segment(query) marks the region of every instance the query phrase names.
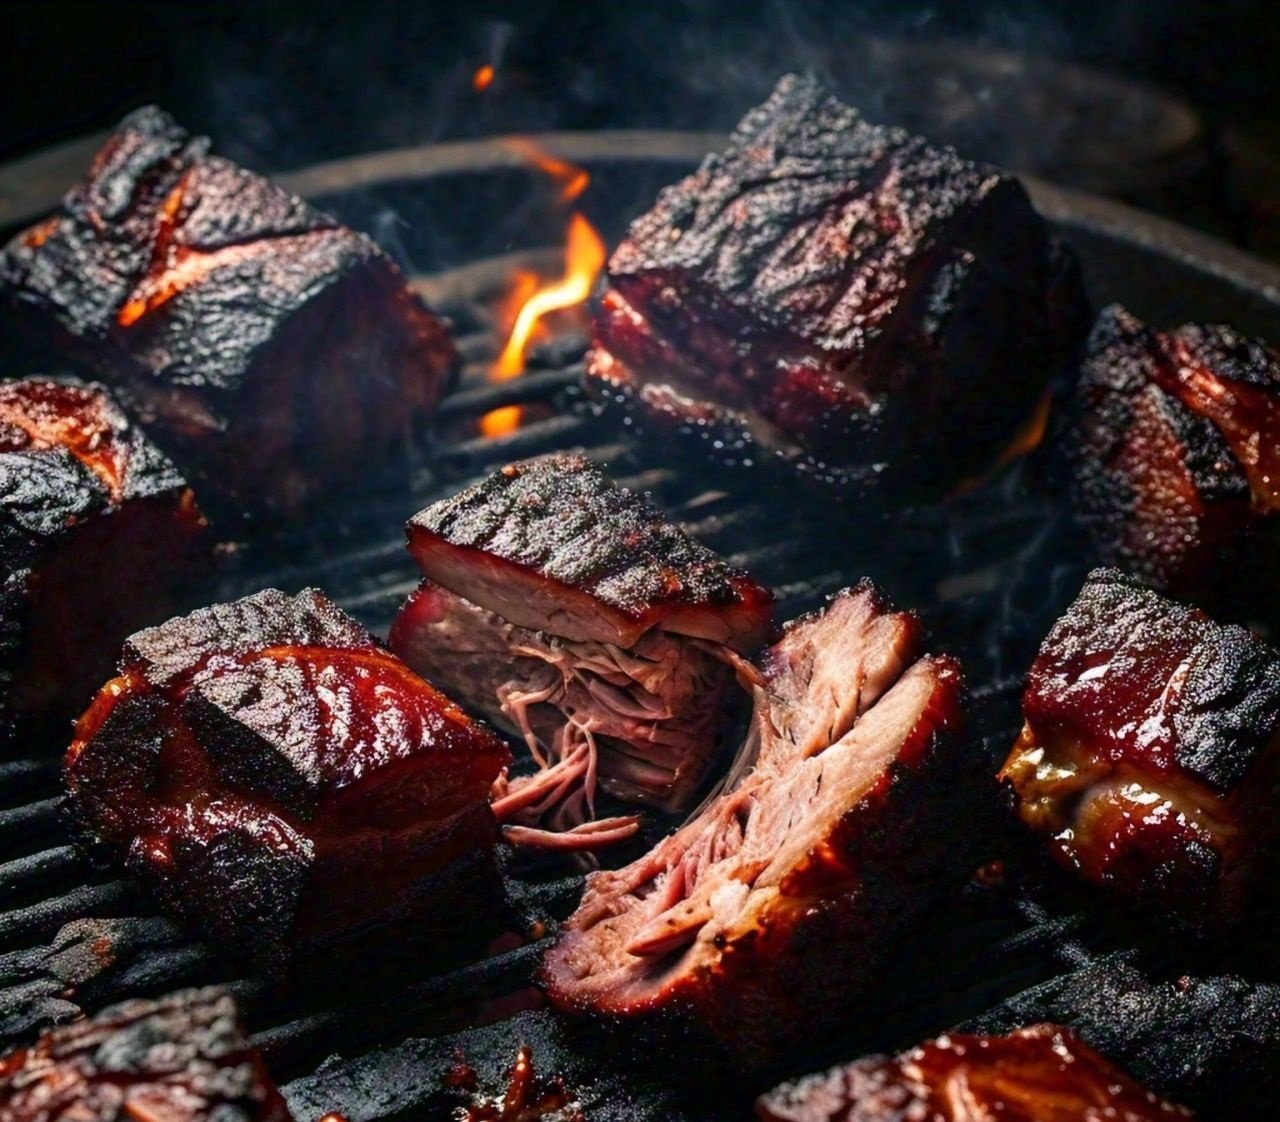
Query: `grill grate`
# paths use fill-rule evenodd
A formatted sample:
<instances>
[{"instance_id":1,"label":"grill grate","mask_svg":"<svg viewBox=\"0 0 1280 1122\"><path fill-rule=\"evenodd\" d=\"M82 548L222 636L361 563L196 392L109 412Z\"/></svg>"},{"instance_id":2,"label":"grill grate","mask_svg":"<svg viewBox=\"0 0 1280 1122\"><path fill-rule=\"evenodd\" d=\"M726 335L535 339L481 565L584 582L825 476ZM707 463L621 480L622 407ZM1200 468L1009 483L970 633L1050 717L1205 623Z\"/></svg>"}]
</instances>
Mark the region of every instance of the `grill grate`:
<instances>
[{"instance_id":1,"label":"grill grate","mask_svg":"<svg viewBox=\"0 0 1280 1122\"><path fill-rule=\"evenodd\" d=\"M653 491L659 503L698 537L778 590L778 618L787 619L864 574L877 579L902 604L920 609L940 645L963 657L974 695L977 730L995 764L1013 736L1020 675L1040 634L1078 586L1081 570L1062 512L1040 491L1036 466L1023 462L961 499L851 526L846 536L833 532L830 518L766 496L743 500L702 473L683 470L593 413L579 394L581 340L565 334L535 354L528 375L500 386L484 381L498 344L487 309L514 261L508 257L424 279L422 289L456 321L467 365L460 388L441 407L442 440L431 467L270 544L233 551L212 595L230 599L272 583L290 591L314 583L382 636L401 602L418 581L399 528L411 513L517 457L577 446L625 485ZM189 984L228 982L246 1003L251 1025L301 1120L337 1110L352 1122L421 1118L446 1108L439 1077L460 1049L485 1078L497 1078L521 1041L532 1043L538 1065L566 1076L591 1118L743 1118L747 1097L723 1094L716 1080L673 1081L664 1065L629 1063L635 1042L562 1022L539 1005L531 978L547 938L496 948L490 956L453 970L423 960L409 982L358 991L272 993L189 940L128 882L88 866L70 845L60 819L58 766L42 760L0 766L0 1035L11 1044L45 1025L129 996L157 994ZM1070 899L1053 915L1014 892L973 884L947 914L903 946L842 1034L796 1062L810 1068L863 1050L899 1047L985 1011L1005 998L1092 960L1083 936L1093 928ZM531 922L549 930L577 904L581 878L536 865L511 879L515 903ZM486 411L512 404L531 406L529 423L499 440L479 438L476 422ZM644 1046L658 1052L671 1043L655 1040Z\"/></svg>"}]
</instances>

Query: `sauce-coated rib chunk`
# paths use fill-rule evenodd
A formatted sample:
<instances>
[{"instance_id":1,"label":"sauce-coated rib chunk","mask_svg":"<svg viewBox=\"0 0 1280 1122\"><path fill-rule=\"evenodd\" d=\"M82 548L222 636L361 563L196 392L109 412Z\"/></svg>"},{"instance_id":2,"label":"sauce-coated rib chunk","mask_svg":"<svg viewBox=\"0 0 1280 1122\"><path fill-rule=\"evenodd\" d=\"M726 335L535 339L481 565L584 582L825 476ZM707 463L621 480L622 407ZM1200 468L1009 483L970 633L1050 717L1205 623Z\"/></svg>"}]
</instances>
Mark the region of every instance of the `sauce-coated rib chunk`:
<instances>
[{"instance_id":1,"label":"sauce-coated rib chunk","mask_svg":"<svg viewBox=\"0 0 1280 1122\"><path fill-rule=\"evenodd\" d=\"M1103 311L1091 336L1079 388L1073 445L1076 510L1104 561L1137 573L1150 585L1185 597L1237 606L1245 594L1254 609L1269 590L1241 591L1241 564L1263 557L1262 538L1275 542L1275 512L1280 509L1280 357L1260 341L1247 339L1228 327L1188 324L1164 334L1148 327L1116 305ZM1269 578L1272 567L1264 562L1258 569Z\"/></svg>"},{"instance_id":2,"label":"sauce-coated rib chunk","mask_svg":"<svg viewBox=\"0 0 1280 1122\"><path fill-rule=\"evenodd\" d=\"M1280 745L1280 653L1242 627L1219 625L1201 611L1173 602L1113 569L1092 572L1078 598L1052 629L1032 666L1023 703L1025 726L1000 775L1013 789L1021 818L1048 838L1055 856L1092 882L1181 913L1196 926L1236 919L1248 896L1252 876L1274 839L1277 749Z\"/></svg>"},{"instance_id":3,"label":"sauce-coated rib chunk","mask_svg":"<svg viewBox=\"0 0 1280 1122\"><path fill-rule=\"evenodd\" d=\"M975 860L979 831L966 819L981 793L981 761L960 736L963 685L955 660L919 654L920 628L914 616L889 611L868 584L838 594L822 613L796 621L765 657L751 733L755 764L685 826L622 870L592 873L580 906L545 959L541 978L553 1003L573 1013L620 1017L665 1012L688 1017L752 1061L834 1022L890 949L895 935Z\"/></svg>"},{"instance_id":4,"label":"sauce-coated rib chunk","mask_svg":"<svg viewBox=\"0 0 1280 1122\"><path fill-rule=\"evenodd\" d=\"M895 486L942 493L979 472L1014 440L1087 330L1087 310L1073 257L1056 245L1018 180L896 129L872 126L812 79L786 76L766 103L746 115L725 151L709 156L697 172L662 192L654 208L637 220L608 263L606 288L594 314L595 344L588 360L588 386L658 431L683 429L703 436L716 457L743 462L781 459L790 469L863 493Z\"/></svg>"},{"instance_id":5,"label":"sauce-coated rib chunk","mask_svg":"<svg viewBox=\"0 0 1280 1122\"><path fill-rule=\"evenodd\" d=\"M177 592L194 568L206 525L183 478L100 385L36 378L0 383L0 752L39 747L44 739L56 736L59 750L65 745L66 731L110 670L121 643L131 631L162 619L177 606Z\"/></svg>"},{"instance_id":6,"label":"sauce-coated rib chunk","mask_svg":"<svg viewBox=\"0 0 1280 1122\"><path fill-rule=\"evenodd\" d=\"M88 838L144 877L173 911L200 924L220 944L277 966L293 951L309 953L376 925L413 918L416 929L463 941L470 921L492 913L502 896L491 858L497 832L487 795L510 756L500 740L418 676L315 590L292 597L269 589L233 603L210 607L133 636L126 645L118 677L105 685L79 725L65 765L73 809Z\"/></svg>"},{"instance_id":7,"label":"sauce-coated rib chunk","mask_svg":"<svg viewBox=\"0 0 1280 1122\"><path fill-rule=\"evenodd\" d=\"M527 741L536 758L552 763L531 781L517 781L495 806L511 808L512 821L586 828L585 836L601 840L589 818L596 775L603 789L622 799L674 811L690 804L729 733L739 671L751 672L739 656L761 644L771 623L772 595L666 519L649 498L616 486L600 469L578 455L557 455L508 466L474 487L422 511L407 526L410 549L426 579L392 627L391 645L411 666Z\"/></svg>"},{"instance_id":8,"label":"sauce-coated rib chunk","mask_svg":"<svg viewBox=\"0 0 1280 1122\"><path fill-rule=\"evenodd\" d=\"M757 1101L756 1115L763 1122L1175 1122L1191 1120L1191 1112L1161 1100L1084 1044L1072 1031L1055 1025L1039 1024L1001 1036L945 1035L895 1057L873 1056L780 1086Z\"/></svg>"},{"instance_id":9,"label":"sauce-coated rib chunk","mask_svg":"<svg viewBox=\"0 0 1280 1122\"><path fill-rule=\"evenodd\" d=\"M31 328L41 342L86 364L129 399L161 444L196 481L207 503L236 518L248 511L284 514L398 457L446 389L457 366L457 354L441 322L420 303L395 265L373 242L251 172L208 153L208 139L192 136L152 106L128 115L95 158L84 180L68 192L53 217L14 238L0 255L0 276L19 325Z\"/></svg>"},{"instance_id":10,"label":"sauce-coated rib chunk","mask_svg":"<svg viewBox=\"0 0 1280 1122\"><path fill-rule=\"evenodd\" d=\"M46 1032L33 1046L0 1058L0 1116L11 1122L267 1122L290 1122L289 1110L239 1026L234 1002L224 991L211 989L183 991L158 1000L135 1000L106 1009L97 1016Z\"/></svg>"}]
</instances>

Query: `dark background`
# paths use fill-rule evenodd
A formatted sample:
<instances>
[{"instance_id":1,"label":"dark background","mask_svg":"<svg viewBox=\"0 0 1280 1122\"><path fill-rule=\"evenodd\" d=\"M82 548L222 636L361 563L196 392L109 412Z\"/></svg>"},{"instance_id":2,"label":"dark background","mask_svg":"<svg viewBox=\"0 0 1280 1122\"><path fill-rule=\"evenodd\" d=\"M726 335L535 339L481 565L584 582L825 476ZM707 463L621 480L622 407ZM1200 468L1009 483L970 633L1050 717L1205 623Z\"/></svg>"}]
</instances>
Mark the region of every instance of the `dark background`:
<instances>
[{"instance_id":1,"label":"dark background","mask_svg":"<svg viewBox=\"0 0 1280 1122\"><path fill-rule=\"evenodd\" d=\"M1240 0L1086 3L951 2L749 3L715 0L638 4L527 2L321 5L317 3L13 4L1 6L0 162L108 125L137 104L158 100L193 130L212 132L222 152L263 169L285 168L358 150L500 131L638 126L727 127L788 68L813 68L841 78L841 50L871 33L911 43L944 37L1025 60L1033 78L1042 58L1076 62L1162 87L1188 102L1204 123L1194 175L1182 165L1154 190L1086 179L1085 184L1160 209L1256 248L1272 249L1272 121L1280 118L1280 83L1273 80L1280 41L1280 6ZM1091 117L1069 134L1075 109L1031 97L999 87L963 91L988 103L987 132L967 145L976 154L1013 162L1068 182L1078 179L1062 150L1082 152L1097 126ZM1058 138L1052 159L1003 151L1000 139L1021 129L1035 140ZM933 88L918 96L921 128L950 109L949 99ZM857 92L870 114L882 87L891 102L898 76L891 70ZM475 69L487 62L496 65L498 78L483 95L471 88ZM1135 143L1151 137L1141 123L1133 125ZM886 104L880 116L902 116L901 105ZM1112 162L1119 172L1126 156L1123 142ZM967 146L965 132L945 138Z\"/></svg>"}]
</instances>

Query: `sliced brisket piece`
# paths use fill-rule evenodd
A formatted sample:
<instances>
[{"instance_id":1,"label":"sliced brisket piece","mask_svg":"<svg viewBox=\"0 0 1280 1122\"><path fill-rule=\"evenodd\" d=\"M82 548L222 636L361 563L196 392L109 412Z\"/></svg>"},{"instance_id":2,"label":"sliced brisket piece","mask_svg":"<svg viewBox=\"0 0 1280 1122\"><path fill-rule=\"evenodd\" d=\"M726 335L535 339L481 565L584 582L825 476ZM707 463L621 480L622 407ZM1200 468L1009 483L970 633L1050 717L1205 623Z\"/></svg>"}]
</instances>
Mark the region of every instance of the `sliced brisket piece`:
<instances>
[{"instance_id":1,"label":"sliced brisket piece","mask_svg":"<svg viewBox=\"0 0 1280 1122\"><path fill-rule=\"evenodd\" d=\"M763 642L771 622L772 594L667 521L649 498L618 487L596 466L576 455L557 455L507 466L479 484L416 515L407 526L410 548L426 579L392 626L390 645L417 671L525 740L540 763L552 764L532 779L513 781L495 804L499 816L530 825L543 821L562 829L578 826L598 845L600 832L582 820L592 817L595 781L617 798L674 811L691 803L731 729L738 674L754 674L741 657Z\"/></svg>"},{"instance_id":2,"label":"sliced brisket piece","mask_svg":"<svg viewBox=\"0 0 1280 1122\"><path fill-rule=\"evenodd\" d=\"M1038 1024L1001 1036L945 1035L895 1057L873 1056L783 1085L757 1100L756 1115L763 1122L1103 1122L1173 1122L1192 1119L1190 1111L1163 1101L1084 1044L1072 1031L1053 1024Z\"/></svg>"},{"instance_id":3,"label":"sliced brisket piece","mask_svg":"<svg viewBox=\"0 0 1280 1122\"><path fill-rule=\"evenodd\" d=\"M110 671L121 643L131 631L164 618L178 606L179 590L192 575L206 540L205 523L183 478L101 386L32 378L0 383L0 754L37 748L53 737L63 749L71 723Z\"/></svg>"},{"instance_id":4,"label":"sliced brisket piece","mask_svg":"<svg viewBox=\"0 0 1280 1122\"><path fill-rule=\"evenodd\" d=\"M1043 643L1031 670L1023 703L1025 726L1000 775L1013 789L1021 818L1046 837L1056 858L1088 880L1132 899L1176 911L1198 928L1237 919L1275 834L1277 749L1280 745L1280 653L1241 627L1220 625L1198 610L1173 602L1115 570L1097 570Z\"/></svg>"},{"instance_id":5,"label":"sliced brisket piece","mask_svg":"<svg viewBox=\"0 0 1280 1122\"><path fill-rule=\"evenodd\" d=\"M1104 561L1134 571L1154 587L1199 600L1240 600L1241 564L1262 553L1262 538L1275 542L1275 512L1280 509L1280 357L1260 341L1247 339L1228 327L1188 324L1164 334L1149 328L1117 305L1103 311L1091 336L1079 388L1073 445L1076 510Z\"/></svg>"},{"instance_id":6,"label":"sliced brisket piece","mask_svg":"<svg viewBox=\"0 0 1280 1122\"><path fill-rule=\"evenodd\" d=\"M20 320L57 351L72 355L126 395L158 440L229 518L267 510L283 515L397 458L449 385L458 357L442 323L420 303L393 262L374 243L251 172L210 154L207 138L190 136L161 110L150 106L128 115L51 218L14 238L0 255L0 278Z\"/></svg>"},{"instance_id":7,"label":"sliced brisket piece","mask_svg":"<svg viewBox=\"0 0 1280 1122\"><path fill-rule=\"evenodd\" d=\"M216 944L252 955L269 967L279 966L292 951L304 956L382 924L412 919L416 931L458 941L502 899L492 856L498 830L487 800L491 787L511 757L504 744L372 639L366 631L313 589L292 597L270 589L233 603L209 607L129 638L117 678L106 684L80 723L65 764L72 808L87 837L150 882L168 908L200 925Z\"/></svg>"},{"instance_id":8,"label":"sliced brisket piece","mask_svg":"<svg viewBox=\"0 0 1280 1122\"><path fill-rule=\"evenodd\" d=\"M595 310L595 346L588 359L588 386L658 432L681 429L700 435L717 458L746 462L774 461L861 494L893 485L936 495L987 467L1016 438L1087 331L1088 314L1074 259L1054 242L1019 181L896 129L872 126L811 78L783 77L769 100L743 118L726 151L709 156L697 172L662 192L655 207L636 221L608 263L606 288Z\"/></svg>"},{"instance_id":9,"label":"sliced brisket piece","mask_svg":"<svg viewBox=\"0 0 1280 1122\"><path fill-rule=\"evenodd\" d=\"M690 1017L751 1063L847 1014L848 1002L891 948L894 936L976 860L980 834L964 821L982 791L981 761L960 736L963 685L954 659L919 655L919 625L913 616L888 611L868 583L838 594L824 612L796 621L765 658L765 679L757 688L753 735L759 742L758 763L649 854L622 869L591 874L583 900L543 962L543 983L554 1005L575 1013L621 1017L662 1012Z\"/></svg>"},{"instance_id":10,"label":"sliced brisket piece","mask_svg":"<svg viewBox=\"0 0 1280 1122\"><path fill-rule=\"evenodd\" d=\"M0 1058L0 1117L13 1122L290 1122L289 1110L239 1026L234 1002L223 990L186 990L160 999L131 1001L106 1009L94 1017L46 1032L33 1046Z\"/></svg>"}]
</instances>

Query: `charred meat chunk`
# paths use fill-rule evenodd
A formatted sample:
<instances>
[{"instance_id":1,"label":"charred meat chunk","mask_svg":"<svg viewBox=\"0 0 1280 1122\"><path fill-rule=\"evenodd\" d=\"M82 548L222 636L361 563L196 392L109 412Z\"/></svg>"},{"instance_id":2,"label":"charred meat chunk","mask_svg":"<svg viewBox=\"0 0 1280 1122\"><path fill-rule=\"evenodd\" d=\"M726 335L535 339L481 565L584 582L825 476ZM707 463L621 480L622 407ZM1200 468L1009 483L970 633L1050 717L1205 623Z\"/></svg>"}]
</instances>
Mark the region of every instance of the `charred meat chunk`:
<instances>
[{"instance_id":1,"label":"charred meat chunk","mask_svg":"<svg viewBox=\"0 0 1280 1122\"><path fill-rule=\"evenodd\" d=\"M0 754L56 734L62 750L70 724L109 672L121 643L132 630L158 621L177 607L176 591L195 564L206 525L183 478L101 386L33 378L0 383L0 654Z\"/></svg>"},{"instance_id":2,"label":"charred meat chunk","mask_svg":"<svg viewBox=\"0 0 1280 1122\"><path fill-rule=\"evenodd\" d=\"M1104 561L1135 572L1155 588L1216 603L1230 585L1240 581L1240 564L1259 551L1259 535L1275 538L1275 514L1280 508L1280 357L1260 341L1247 339L1228 327L1187 324L1165 334L1149 328L1117 305L1103 311L1090 339L1079 388L1073 445L1076 509Z\"/></svg>"},{"instance_id":3,"label":"charred meat chunk","mask_svg":"<svg viewBox=\"0 0 1280 1122\"><path fill-rule=\"evenodd\" d=\"M1023 703L1025 726L1000 775L1013 790L1022 820L1048 838L1055 857L1090 882L1180 913L1196 927L1239 917L1256 870L1274 838L1275 768L1280 737L1280 653L1240 626L1219 625L1201 611L1173 602L1115 570L1096 570L1044 642L1031 669Z\"/></svg>"},{"instance_id":4,"label":"charred meat chunk","mask_svg":"<svg viewBox=\"0 0 1280 1122\"><path fill-rule=\"evenodd\" d=\"M1172 1122L1192 1119L1191 1112L1158 1098L1087 1046L1069 1030L1050 1024L1038 1024L1001 1036L945 1035L895 1057L874 1056L778 1087L758 1101L756 1113L761 1122L993 1122Z\"/></svg>"},{"instance_id":5,"label":"charred meat chunk","mask_svg":"<svg viewBox=\"0 0 1280 1122\"><path fill-rule=\"evenodd\" d=\"M420 303L391 259L370 241L273 184L209 152L208 138L192 137L161 110L150 106L127 116L52 217L14 238L0 255L0 278L19 322L33 329L41 342L86 364L128 398L159 442L196 481L203 499L236 517L247 511L284 513L353 481L353 462L366 471L395 459L444 392L457 366L457 354L441 322Z\"/></svg>"},{"instance_id":6,"label":"charred meat chunk","mask_svg":"<svg viewBox=\"0 0 1280 1122\"><path fill-rule=\"evenodd\" d=\"M786 76L766 103L744 117L725 152L709 156L697 172L662 193L655 207L636 221L607 264L607 286L594 313L595 344L588 360L588 386L655 428L686 428L701 433L720 455L759 461L779 457L794 470L864 493L892 484L925 492L945 491L980 471L1016 438L1087 329L1087 310L1074 260L1057 246L1017 180L897 129L872 126L810 78Z\"/></svg>"},{"instance_id":7,"label":"charred meat chunk","mask_svg":"<svg viewBox=\"0 0 1280 1122\"><path fill-rule=\"evenodd\" d=\"M65 766L73 809L89 840L148 881L171 911L198 924L220 944L277 968L292 951L301 956L382 924L412 919L418 930L460 939L470 916L481 917L502 897L491 856L497 833L487 794L510 756L504 744L372 639L362 627L313 589L292 597L271 589L232 603L210 607L130 637L121 660L120 676L105 685L79 724Z\"/></svg>"},{"instance_id":8,"label":"charred meat chunk","mask_svg":"<svg viewBox=\"0 0 1280 1122\"><path fill-rule=\"evenodd\" d=\"M544 820L563 830L555 844L572 845L571 837L601 843L608 835L593 816L595 782L619 799L673 811L689 805L719 753L728 730L725 718L740 690L735 675L752 672L740 656L763 642L771 621L772 595L665 519L649 498L618 487L600 469L578 455L557 455L507 466L479 484L416 515L406 527L411 550L426 579L391 629L391 646L409 665L525 741L543 768L535 777L512 781L494 804L499 814L531 830Z\"/></svg>"},{"instance_id":9,"label":"charred meat chunk","mask_svg":"<svg viewBox=\"0 0 1280 1122\"><path fill-rule=\"evenodd\" d=\"M580 906L543 962L542 981L553 1003L566 1011L612 1017L658 1013L687 1016L751 1062L833 1023L891 946L896 933L974 862L978 831L960 826L960 818L981 794L981 763L960 737L963 687L959 665L950 658L919 655L920 629L914 616L888 611L867 583L838 594L822 613L795 621L765 657L747 753L756 762L681 829L624 869L591 874Z\"/></svg>"},{"instance_id":10,"label":"charred meat chunk","mask_svg":"<svg viewBox=\"0 0 1280 1122\"><path fill-rule=\"evenodd\" d=\"M224 991L210 989L183 991L158 1000L131 1001L106 1009L95 1017L49 1031L31 1047L0 1058L0 1116L18 1122L116 1122L127 1119L139 1122L291 1122L288 1108L239 1027L234 1002Z\"/></svg>"}]
</instances>

